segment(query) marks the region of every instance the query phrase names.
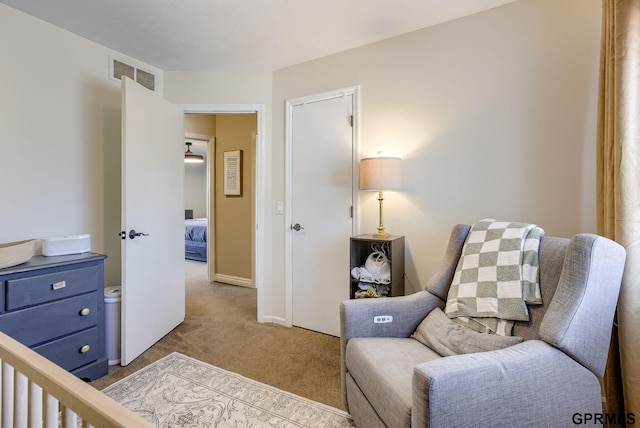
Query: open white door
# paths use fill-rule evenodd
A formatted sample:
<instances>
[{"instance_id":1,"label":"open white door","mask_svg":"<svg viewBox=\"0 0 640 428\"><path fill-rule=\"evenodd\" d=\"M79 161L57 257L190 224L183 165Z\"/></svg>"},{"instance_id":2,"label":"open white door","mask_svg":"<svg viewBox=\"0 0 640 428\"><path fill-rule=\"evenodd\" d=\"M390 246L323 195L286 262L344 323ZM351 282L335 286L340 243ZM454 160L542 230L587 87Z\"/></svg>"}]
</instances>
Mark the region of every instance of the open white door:
<instances>
[{"instance_id":1,"label":"open white door","mask_svg":"<svg viewBox=\"0 0 640 428\"><path fill-rule=\"evenodd\" d=\"M183 321L185 316L184 228L183 182L184 178L184 115L182 110L133 81L123 77L122 84L122 313L121 365L127 365L143 352ZM135 237L135 233L145 233Z\"/></svg>"}]
</instances>

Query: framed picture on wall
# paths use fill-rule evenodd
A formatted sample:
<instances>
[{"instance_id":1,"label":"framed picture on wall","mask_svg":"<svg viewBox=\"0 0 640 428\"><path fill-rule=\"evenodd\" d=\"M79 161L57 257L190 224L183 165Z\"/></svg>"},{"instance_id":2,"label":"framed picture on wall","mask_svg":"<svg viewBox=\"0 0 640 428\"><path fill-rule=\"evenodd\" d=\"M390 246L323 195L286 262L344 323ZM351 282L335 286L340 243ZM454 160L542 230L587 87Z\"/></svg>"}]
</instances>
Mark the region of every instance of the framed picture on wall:
<instances>
[{"instance_id":1,"label":"framed picture on wall","mask_svg":"<svg viewBox=\"0 0 640 428\"><path fill-rule=\"evenodd\" d=\"M242 196L242 157L243 153L242 150L235 150L233 151L225 151L224 154L223 164L224 168L223 170L224 178L224 196Z\"/></svg>"}]
</instances>

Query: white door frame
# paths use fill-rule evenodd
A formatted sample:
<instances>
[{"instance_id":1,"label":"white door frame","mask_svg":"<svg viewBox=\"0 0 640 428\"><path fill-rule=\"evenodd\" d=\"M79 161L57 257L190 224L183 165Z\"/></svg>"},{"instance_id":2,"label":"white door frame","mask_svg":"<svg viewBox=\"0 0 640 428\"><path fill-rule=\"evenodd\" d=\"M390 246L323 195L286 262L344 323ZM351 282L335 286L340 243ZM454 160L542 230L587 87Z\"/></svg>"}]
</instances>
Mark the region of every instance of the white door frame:
<instances>
[{"instance_id":1,"label":"white door frame","mask_svg":"<svg viewBox=\"0 0 640 428\"><path fill-rule=\"evenodd\" d=\"M205 190L206 194L206 200L205 204L207 223L207 244L205 249L207 258L207 279L210 283L214 281L211 271L215 271L215 230L211 226L211 208L215 206L215 198L210 199L212 190L211 185L211 174L214 166L215 158L215 137L207 134L200 134L185 131L185 138L202 140L207 142L206 151L206 178L206 186Z\"/></svg>"},{"instance_id":2,"label":"white door frame","mask_svg":"<svg viewBox=\"0 0 640 428\"><path fill-rule=\"evenodd\" d=\"M254 283L257 290L257 322L264 323L264 299L266 294L264 288L264 256L266 252L264 236L265 221L264 202L264 185L267 181L265 165L265 106L261 104L179 104L186 114L248 114L255 113L257 117L257 131L255 153L255 157L254 208L254 229L255 243L253 256L255 273Z\"/></svg>"},{"instance_id":3,"label":"white door frame","mask_svg":"<svg viewBox=\"0 0 640 428\"><path fill-rule=\"evenodd\" d=\"M285 129L285 229L286 236L285 243L285 326L293 327L293 272L292 259L293 233L291 228L292 222L292 176L293 166L292 162L293 118L293 107L351 95L353 95L353 120L352 133L353 144L352 159L353 163L352 168L353 175L351 183L358 183L358 159L359 135L359 85L286 100ZM357 202L357 186L353 186L352 191L353 208L352 225L352 236L358 229L359 210ZM349 287L347 282L344 287Z\"/></svg>"}]
</instances>

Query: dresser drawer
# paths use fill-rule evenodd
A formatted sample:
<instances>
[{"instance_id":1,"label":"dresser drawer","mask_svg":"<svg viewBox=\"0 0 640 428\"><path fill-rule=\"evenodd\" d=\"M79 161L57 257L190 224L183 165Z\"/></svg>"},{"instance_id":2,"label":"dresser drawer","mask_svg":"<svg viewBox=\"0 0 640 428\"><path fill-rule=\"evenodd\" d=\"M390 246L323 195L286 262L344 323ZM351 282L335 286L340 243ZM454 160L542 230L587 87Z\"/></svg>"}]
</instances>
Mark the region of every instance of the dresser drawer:
<instances>
[{"instance_id":1,"label":"dresser drawer","mask_svg":"<svg viewBox=\"0 0 640 428\"><path fill-rule=\"evenodd\" d=\"M98 289L100 278L100 271L95 267L87 267L51 273L32 277L6 280L5 302L6 310L9 311L21 308L64 298Z\"/></svg>"},{"instance_id":2,"label":"dresser drawer","mask_svg":"<svg viewBox=\"0 0 640 428\"><path fill-rule=\"evenodd\" d=\"M49 360L70 371L74 369L90 363L98 358L98 335L97 326L90 329L64 337L42 345L32 348L37 352Z\"/></svg>"},{"instance_id":3,"label":"dresser drawer","mask_svg":"<svg viewBox=\"0 0 640 428\"><path fill-rule=\"evenodd\" d=\"M40 305L13 312L0 315L0 330L19 341L27 346L31 346L71 333L97 325L98 319L98 300L97 291L90 293Z\"/></svg>"}]
</instances>

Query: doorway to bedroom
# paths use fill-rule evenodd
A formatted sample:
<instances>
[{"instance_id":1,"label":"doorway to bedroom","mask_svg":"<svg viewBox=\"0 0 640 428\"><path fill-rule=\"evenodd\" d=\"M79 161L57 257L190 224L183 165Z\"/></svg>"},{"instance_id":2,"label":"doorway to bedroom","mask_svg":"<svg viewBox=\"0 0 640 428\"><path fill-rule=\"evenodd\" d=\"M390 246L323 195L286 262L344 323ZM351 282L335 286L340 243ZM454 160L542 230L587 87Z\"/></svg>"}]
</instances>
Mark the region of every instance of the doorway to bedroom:
<instances>
[{"instance_id":1,"label":"doorway to bedroom","mask_svg":"<svg viewBox=\"0 0 640 428\"><path fill-rule=\"evenodd\" d=\"M257 113L186 113L185 118L185 143L192 143L188 146L193 154L204 157L203 163L185 163L185 259L199 262L206 267L208 281L255 288L255 235L254 231L255 217L255 182Z\"/></svg>"}]
</instances>

